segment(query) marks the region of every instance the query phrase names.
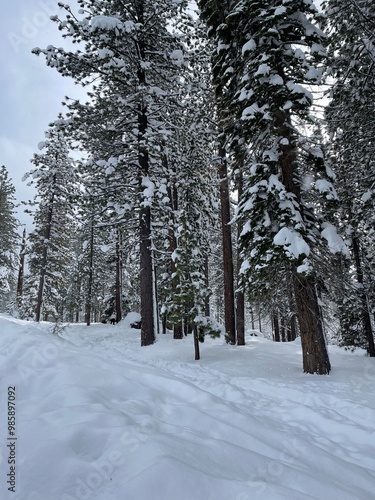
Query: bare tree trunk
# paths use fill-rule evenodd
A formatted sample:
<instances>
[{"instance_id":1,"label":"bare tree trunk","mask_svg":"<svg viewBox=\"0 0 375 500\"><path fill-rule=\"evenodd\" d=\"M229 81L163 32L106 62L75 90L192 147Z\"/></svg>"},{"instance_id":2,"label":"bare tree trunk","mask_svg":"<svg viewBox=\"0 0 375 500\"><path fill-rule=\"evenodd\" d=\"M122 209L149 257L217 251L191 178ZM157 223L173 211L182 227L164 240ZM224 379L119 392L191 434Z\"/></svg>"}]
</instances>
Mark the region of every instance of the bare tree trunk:
<instances>
[{"instance_id":1,"label":"bare tree trunk","mask_svg":"<svg viewBox=\"0 0 375 500\"><path fill-rule=\"evenodd\" d=\"M259 331L262 332L261 314L261 311L259 307L258 312L258 319L259 327Z\"/></svg>"},{"instance_id":2,"label":"bare tree trunk","mask_svg":"<svg viewBox=\"0 0 375 500\"><path fill-rule=\"evenodd\" d=\"M43 305L43 299L47 267L48 257L48 249L51 236L51 230L53 214L54 192L52 192L48 207L48 212L44 238L42 255L41 262L41 268L38 291L37 299L36 312L36 322L40 321ZM55 176L53 179L53 185L55 182Z\"/></svg>"},{"instance_id":3,"label":"bare tree trunk","mask_svg":"<svg viewBox=\"0 0 375 500\"><path fill-rule=\"evenodd\" d=\"M226 155L224 147L221 144L219 149L220 163L219 169L220 185L221 213L222 236L223 256L224 286L224 304L225 326L227 342L233 345L236 343L235 306L234 303L234 281L233 258L233 253L230 220L231 220L230 211L229 184L228 179Z\"/></svg>"},{"instance_id":4,"label":"bare tree trunk","mask_svg":"<svg viewBox=\"0 0 375 500\"><path fill-rule=\"evenodd\" d=\"M200 358L199 339L198 332L198 328L195 324L193 331L194 341L195 356L195 360L199 360Z\"/></svg>"},{"instance_id":5,"label":"bare tree trunk","mask_svg":"<svg viewBox=\"0 0 375 500\"><path fill-rule=\"evenodd\" d=\"M26 238L26 230L24 227L23 233L20 254L19 268L17 284L17 298L16 303L18 308L20 308L22 304L23 296L23 290L24 270L25 260Z\"/></svg>"},{"instance_id":6,"label":"bare tree trunk","mask_svg":"<svg viewBox=\"0 0 375 500\"><path fill-rule=\"evenodd\" d=\"M278 313L276 312L274 312L272 316L272 320L274 329L274 338L275 342L280 342L280 335L279 322Z\"/></svg>"},{"instance_id":7,"label":"bare tree trunk","mask_svg":"<svg viewBox=\"0 0 375 500\"><path fill-rule=\"evenodd\" d=\"M209 267L208 256L206 253L205 260L205 282L206 288L208 291L209 285ZM207 295L205 298L205 316L209 317L210 315L210 297Z\"/></svg>"},{"instance_id":8,"label":"bare tree trunk","mask_svg":"<svg viewBox=\"0 0 375 500\"><path fill-rule=\"evenodd\" d=\"M183 339L183 327L182 322L178 322L180 323L174 323L173 328L173 338L176 339Z\"/></svg>"},{"instance_id":9,"label":"bare tree trunk","mask_svg":"<svg viewBox=\"0 0 375 500\"><path fill-rule=\"evenodd\" d=\"M150 236L151 218L150 207L146 206L141 208L140 221L140 278L141 300L141 346L147 346L153 344L155 340L154 329L154 318L153 283L152 265L151 250L151 240Z\"/></svg>"},{"instance_id":10,"label":"bare tree trunk","mask_svg":"<svg viewBox=\"0 0 375 500\"><path fill-rule=\"evenodd\" d=\"M165 334L166 334L167 330L167 314L165 311L162 315L162 333Z\"/></svg>"},{"instance_id":11,"label":"bare tree trunk","mask_svg":"<svg viewBox=\"0 0 375 500\"><path fill-rule=\"evenodd\" d=\"M296 340L297 334L296 319L295 314L293 314L290 320L290 324L291 340L292 341Z\"/></svg>"},{"instance_id":12,"label":"bare tree trunk","mask_svg":"<svg viewBox=\"0 0 375 500\"><path fill-rule=\"evenodd\" d=\"M296 304L301 336L303 359L303 372L313 374L329 374L331 367L326 346L323 329L320 309L318 303L317 295L314 281L308 277L295 273L293 280L293 284L295 292Z\"/></svg>"},{"instance_id":13,"label":"bare tree trunk","mask_svg":"<svg viewBox=\"0 0 375 500\"><path fill-rule=\"evenodd\" d=\"M290 323L290 321L286 323L287 339L288 342L291 342L292 340L291 321Z\"/></svg>"},{"instance_id":14,"label":"bare tree trunk","mask_svg":"<svg viewBox=\"0 0 375 500\"><path fill-rule=\"evenodd\" d=\"M141 346L147 346L153 344L155 340L154 325L153 269L152 263L151 238L151 209L149 205L143 203L143 179L148 176L149 170L149 159L145 136L148 124L147 119L147 112L146 108L142 106L138 118L138 127L139 135L138 139L139 149L138 159L140 170L139 189L141 196L140 219L140 266L141 322ZM139 71L139 76L140 84L145 84L145 76L144 71ZM142 54L142 59L144 58L144 54Z\"/></svg>"},{"instance_id":15,"label":"bare tree trunk","mask_svg":"<svg viewBox=\"0 0 375 500\"><path fill-rule=\"evenodd\" d=\"M292 286L289 289L289 299L290 329L290 340L292 341L296 340L297 334L296 315L295 313L296 309Z\"/></svg>"},{"instance_id":16,"label":"bare tree trunk","mask_svg":"<svg viewBox=\"0 0 375 500\"><path fill-rule=\"evenodd\" d=\"M357 236L352 237L352 246L354 258L356 269L357 279L362 288L361 299L361 309L363 325L364 330L365 334L368 344L367 350L370 357L375 357L375 350L374 339L372 329L370 313L368 305L368 300L366 292L364 288L364 276L363 271L360 244Z\"/></svg>"},{"instance_id":17,"label":"bare tree trunk","mask_svg":"<svg viewBox=\"0 0 375 500\"><path fill-rule=\"evenodd\" d=\"M86 326L90 326L91 322L92 304L93 275L94 248L94 216L93 207L91 207L90 235L89 248L89 268L88 285L86 301Z\"/></svg>"},{"instance_id":18,"label":"bare tree trunk","mask_svg":"<svg viewBox=\"0 0 375 500\"><path fill-rule=\"evenodd\" d=\"M158 299L157 278L157 274L155 262L155 255L153 250L152 252L152 266L153 280L154 302L153 306L154 322L156 333L159 334L160 332L159 322L160 322L159 314Z\"/></svg>"},{"instance_id":19,"label":"bare tree trunk","mask_svg":"<svg viewBox=\"0 0 375 500\"><path fill-rule=\"evenodd\" d=\"M243 291L239 289L240 285L240 272L242 264L242 259L240 250L238 245L237 254L237 281L236 304L236 322L237 340L237 344L242 346L245 345L245 299ZM243 187L243 179L242 170L243 169L239 168L239 173L237 177L237 181L238 197L239 201L242 197ZM239 241L242 228L240 223L237 223L237 237L238 241Z\"/></svg>"},{"instance_id":20,"label":"bare tree trunk","mask_svg":"<svg viewBox=\"0 0 375 500\"><path fill-rule=\"evenodd\" d=\"M172 187L172 181L170 181L170 185L168 188L168 193L171 204L172 214L173 220L175 223L175 214L178 209L178 194L177 189L173 183ZM170 270L172 278L171 285L173 296L177 293L178 278L176 274L177 269L175 263L172 258L170 261ZM175 232L174 228L169 231L169 248L171 256L176 250L177 248L177 241ZM173 328L173 339L182 339L183 335L182 318L178 323L174 323Z\"/></svg>"},{"instance_id":21,"label":"bare tree trunk","mask_svg":"<svg viewBox=\"0 0 375 500\"><path fill-rule=\"evenodd\" d=\"M122 236L121 231L119 227L117 227L116 232L116 271L115 294L116 321L118 324L122 318Z\"/></svg>"},{"instance_id":22,"label":"bare tree trunk","mask_svg":"<svg viewBox=\"0 0 375 500\"><path fill-rule=\"evenodd\" d=\"M285 323L285 319L282 315L280 323L281 338L282 342L286 342L286 334Z\"/></svg>"},{"instance_id":23,"label":"bare tree trunk","mask_svg":"<svg viewBox=\"0 0 375 500\"><path fill-rule=\"evenodd\" d=\"M143 179L149 175L149 157L146 134L148 127L147 106L142 95L139 95L140 99L138 113L138 154L139 176L139 188L141 201L140 214L140 275L141 329L141 346L146 346L151 345L155 342L154 307L154 300L153 271L151 241L151 207L144 203L143 194ZM144 0L138 0L136 4L138 20L142 25L145 22L144 9ZM137 48L140 61L145 61L146 57L144 40L139 38ZM141 66L138 72L138 82L140 87L146 87L146 76L145 71Z\"/></svg>"}]
</instances>

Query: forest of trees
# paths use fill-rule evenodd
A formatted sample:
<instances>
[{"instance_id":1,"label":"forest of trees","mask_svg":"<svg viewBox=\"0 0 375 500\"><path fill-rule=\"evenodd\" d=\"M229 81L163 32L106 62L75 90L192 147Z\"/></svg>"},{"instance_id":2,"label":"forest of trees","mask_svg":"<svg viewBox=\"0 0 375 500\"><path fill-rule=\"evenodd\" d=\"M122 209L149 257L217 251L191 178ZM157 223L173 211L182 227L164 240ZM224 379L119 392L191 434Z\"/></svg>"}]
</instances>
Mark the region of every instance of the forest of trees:
<instances>
[{"instance_id":1,"label":"forest of trees","mask_svg":"<svg viewBox=\"0 0 375 500\"><path fill-rule=\"evenodd\" d=\"M33 232L20 238L15 212L15 191L5 166L0 170L0 308L25 319L72 322L106 322L114 314L118 322L130 311L141 312L141 345L152 345L157 335L172 330L175 340L191 333L194 339L195 358L199 360L199 344L206 334L216 336L223 332L228 343L245 345L245 330L268 320L275 341L289 341L301 337L304 373L328 374L331 368L326 346L328 339L350 348L363 347L374 357L375 289L375 120L375 13L371 0L328 0L317 6L313 0L200 0L197 5L183 0L103 0L78 0L79 10L59 2L59 14L52 18L70 48L51 46L33 49L50 67L87 89L85 102L66 96L63 102L66 112L49 125L26 180L34 185L37 195L28 210L33 218Z\"/></svg>"}]
</instances>

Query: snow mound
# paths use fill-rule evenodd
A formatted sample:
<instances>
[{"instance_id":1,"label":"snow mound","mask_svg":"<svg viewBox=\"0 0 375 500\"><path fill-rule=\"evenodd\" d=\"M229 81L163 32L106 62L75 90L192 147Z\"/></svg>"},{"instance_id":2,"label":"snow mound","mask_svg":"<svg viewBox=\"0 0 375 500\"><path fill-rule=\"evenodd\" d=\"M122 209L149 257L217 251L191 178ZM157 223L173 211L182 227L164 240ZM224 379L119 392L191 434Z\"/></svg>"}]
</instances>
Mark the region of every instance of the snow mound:
<instances>
[{"instance_id":1,"label":"snow mound","mask_svg":"<svg viewBox=\"0 0 375 500\"><path fill-rule=\"evenodd\" d=\"M349 353L331 347L332 374L328 376L311 376L302 374L300 342L274 343L260 337L247 337L247 346L227 346L224 340L207 339L201 348L202 361L193 361L193 336L175 342L170 335L159 335L156 345L140 348L140 339L126 325L136 317L131 315L116 328L101 324L67 326L60 338L51 334L51 324L27 322L0 315L1 422L6 422L6 395L8 386L16 387L16 465L17 471L16 494L9 492L6 487L7 455L5 426L2 433L0 498L23 500L177 500L223 500L284 499L297 500L335 498L342 500L367 500L372 498L375 481L375 437L373 426L375 417L374 360L366 357L363 352Z\"/></svg>"}]
</instances>

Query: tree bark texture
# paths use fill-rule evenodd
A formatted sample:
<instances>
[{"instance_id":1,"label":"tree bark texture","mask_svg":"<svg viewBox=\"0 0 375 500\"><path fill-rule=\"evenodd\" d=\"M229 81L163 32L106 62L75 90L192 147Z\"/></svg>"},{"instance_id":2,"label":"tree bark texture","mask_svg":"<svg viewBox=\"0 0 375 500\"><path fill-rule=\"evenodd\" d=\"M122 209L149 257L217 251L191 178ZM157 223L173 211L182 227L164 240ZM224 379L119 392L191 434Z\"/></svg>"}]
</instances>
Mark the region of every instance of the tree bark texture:
<instances>
[{"instance_id":1,"label":"tree bark texture","mask_svg":"<svg viewBox=\"0 0 375 500\"><path fill-rule=\"evenodd\" d=\"M318 374L328 374L331 369L329 358L324 335L322 319L316 291L315 282L313 278L302 274L298 274L296 270L298 266L298 262L294 264L295 268L293 272L293 285L296 308L301 337L303 360L303 370L305 373ZM290 116L287 112L280 111L280 115L277 118L277 126L281 137L288 139L286 144L280 146L280 152L279 163L281 171L281 177L286 190L294 195L299 205L302 219L304 219L303 207L301 204L301 192L300 183L297 178L297 169L298 163L297 158L296 139L293 133L293 129Z\"/></svg>"},{"instance_id":2,"label":"tree bark texture","mask_svg":"<svg viewBox=\"0 0 375 500\"><path fill-rule=\"evenodd\" d=\"M367 350L370 357L375 357L375 350L374 339L372 329L370 313L368 305L368 300L367 295L363 286L364 284L364 275L362 266L362 262L360 244L358 239L355 235L352 240L352 246L356 269L357 279L362 288L362 292L360 297L361 301L361 309L364 332L367 340L368 344Z\"/></svg>"},{"instance_id":3,"label":"tree bark texture","mask_svg":"<svg viewBox=\"0 0 375 500\"><path fill-rule=\"evenodd\" d=\"M122 317L122 237L121 230L117 227L116 250L116 272L115 295L116 319L117 324L121 321Z\"/></svg>"},{"instance_id":4,"label":"tree bark texture","mask_svg":"<svg viewBox=\"0 0 375 500\"><path fill-rule=\"evenodd\" d=\"M240 284L239 282L240 272L242 264L242 260L241 253L238 246L237 255L237 281L236 304L236 324L237 340L237 344L242 346L245 345L245 299L243 291L239 289ZM240 171L237 177L238 200L242 199L243 185L243 177L242 172L240 167ZM239 242L240 235L242 231L241 224L237 223L237 236Z\"/></svg>"},{"instance_id":5,"label":"tree bark texture","mask_svg":"<svg viewBox=\"0 0 375 500\"><path fill-rule=\"evenodd\" d=\"M233 257L232 241L230 221L231 220L230 209L229 186L227 171L226 151L221 145L219 150L220 162L219 170L220 184L221 215L222 235L223 259L224 281L224 304L225 326L228 342L234 345L236 341L235 308L234 301L234 280Z\"/></svg>"},{"instance_id":6,"label":"tree bark texture","mask_svg":"<svg viewBox=\"0 0 375 500\"><path fill-rule=\"evenodd\" d=\"M17 287L17 307L21 307L22 304L23 292L24 268L25 262L26 237L26 229L23 230L22 242L20 252L19 270L18 274Z\"/></svg>"},{"instance_id":7,"label":"tree bark texture","mask_svg":"<svg viewBox=\"0 0 375 500\"><path fill-rule=\"evenodd\" d=\"M148 124L147 117L147 109L141 105L141 107L138 118L138 128L139 134L138 139L139 147L138 160L140 171L139 187L141 200L140 215L140 269L141 335L141 346L147 346L153 344L155 340L154 325L154 308L153 285L153 271L151 245L151 209L149 205L144 202L142 180L149 174L149 159L145 136ZM140 84L145 84L145 76L143 71L139 71L139 76Z\"/></svg>"},{"instance_id":8,"label":"tree bark texture","mask_svg":"<svg viewBox=\"0 0 375 500\"><path fill-rule=\"evenodd\" d=\"M52 192L48 207L48 212L44 238L42 255L41 264L41 268L38 291L36 309L36 322L40 321L43 305L43 299L45 283L47 269L48 255L48 251L49 243L51 236L51 230L53 214L54 192ZM55 183L55 177L52 182Z\"/></svg>"},{"instance_id":9,"label":"tree bark texture","mask_svg":"<svg viewBox=\"0 0 375 500\"><path fill-rule=\"evenodd\" d=\"M200 358L199 338L198 331L198 327L196 326L194 326L193 330L194 344L195 356L195 360L199 360Z\"/></svg>"},{"instance_id":10,"label":"tree bark texture","mask_svg":"<svg viewBox=\"0 0 375 500\"><path fill-rule=\"evenodd\" d=\"M311 278L295 273L293 280L293 285L295 293L297 312L301 336L303 359L303 372L311 374L329 374L331 368L323 330L322 320L314 281Z\"/></svg>"},{"instance_id":11,"label":"tree bark texture","mask_svg":"<svg viewBox=\"0 0 375 500\"><path fill-rule=\"evenodd\" d=\"M274 329L274 341L276 342L280 342L280 336L279 321L278 312L274 312L272 316L273 325Z\"/></svg>"},{"instance_id":12,"label":"tree bark texture","mask_svg":"<svg viewBox=\"0 0 375 500\"><path fill-rule=\"evenodd\" d=\"M90 230L89 255L89 266L88 287L86 301L86 326L90 326L91 322L92 302L93 277L93 273L94 239L94 220L93 207L92 209Z\"/></svg>"},{"instance_id":13,"label":"tree bark texture","mask_svg":"<svg viewBox=\"0 0 375 500\"><path fill-rule=\"evenodd\" d=\"M178 209L178 191L171 179L168 188L168 195L171 202L171 206L173 221L175 224L175 214ZM174 295L177 293L178 279L176 272L177 271L175 263L173 259L170 259L170 270L172 278L171 282L172 294ZM174 229L169 229L169 249L171 256L177 248L177 243L176 234ZM183 339L182 316L181 321L173 324L173 339Z\"/></svg>"}]
</instances>

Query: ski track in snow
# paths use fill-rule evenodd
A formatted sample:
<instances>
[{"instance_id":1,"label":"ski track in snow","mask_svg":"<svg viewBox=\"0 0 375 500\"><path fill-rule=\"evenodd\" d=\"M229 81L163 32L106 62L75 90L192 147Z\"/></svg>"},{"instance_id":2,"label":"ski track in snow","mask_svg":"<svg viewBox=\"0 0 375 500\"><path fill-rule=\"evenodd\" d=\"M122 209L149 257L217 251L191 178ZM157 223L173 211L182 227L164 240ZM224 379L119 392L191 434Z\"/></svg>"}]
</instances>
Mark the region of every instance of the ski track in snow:
<instances>
[{"instance_id":1,"label":"ski track in snow","mask_svg":"<svg viewBox=\"0 0 375 500\"><path fill-rule=\"evenodd\" d=\"M51 335L51 325L30 323L0 315L1 423L6 422L6 391L8 384L17 386L17 494L9 493L5 488L0 498L23 500L249 500L264 499L375 500L375 405L374 390L375 360L364 356L363 352L349 353L332 346L330 352L333 371L329 376L310 376L302 373L301 349L298 341L285 344L274 343L259 337L248 337L246 347L227 346L222 340L207 339L201 347L202 360L193 361L193 342L191 337L175 341L168 335L159 335L155 345L141 348L139 331L130 329L126 320L117 325L69 325L59 337ZM0 462L1 485L5 485L6 453L4 445L6 436L2 436L2 452Z\"/></svg>"}]
</instances>

